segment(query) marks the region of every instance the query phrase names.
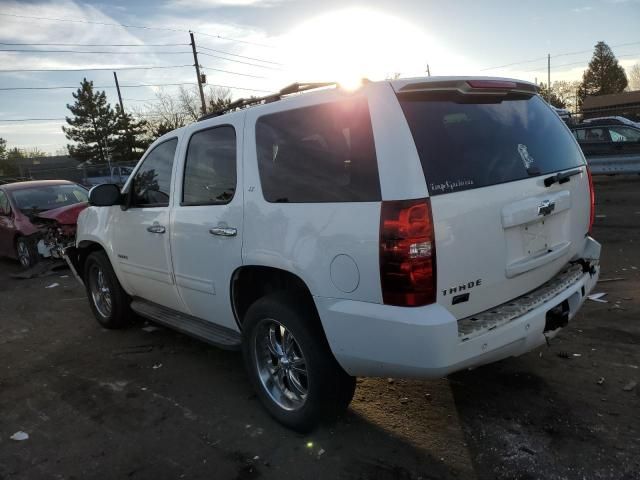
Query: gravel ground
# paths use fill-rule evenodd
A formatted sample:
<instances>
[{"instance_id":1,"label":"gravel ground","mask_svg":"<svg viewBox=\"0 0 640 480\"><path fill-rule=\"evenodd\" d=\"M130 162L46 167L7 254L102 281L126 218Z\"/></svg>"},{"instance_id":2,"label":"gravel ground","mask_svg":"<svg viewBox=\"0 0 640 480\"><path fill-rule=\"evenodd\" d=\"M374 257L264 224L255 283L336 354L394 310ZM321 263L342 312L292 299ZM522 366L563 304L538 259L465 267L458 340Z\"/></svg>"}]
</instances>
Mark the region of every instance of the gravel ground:
<instances>
[{"instance_id":1,"label":"gravel ground","mask_svg":"<svg viewBox=\"0 0 640 480\"><path fill-rule=\"evenodd\" d=\"M56 272L53 276L23 281L8 277L20 269L11 261L0 260L0 479L206 479L308 478L312 479L640 479L640 385L640 353L640 177L597 177L597 215L594 236L603 243L602 279L621 277L625 280L599 283L595 291L607 293L608 303L588 302L574 321L551 344L523 356L437 380L360 379L353 404L344 418L306 435L293 434L270 419L250 389L239 354L216 349L164 328L149 332L141 322L124 331L105 331L93 320L83 292L68 272ZM9 439L18 430L30 434L24 442Z\"/></svg>"}]
</instances>

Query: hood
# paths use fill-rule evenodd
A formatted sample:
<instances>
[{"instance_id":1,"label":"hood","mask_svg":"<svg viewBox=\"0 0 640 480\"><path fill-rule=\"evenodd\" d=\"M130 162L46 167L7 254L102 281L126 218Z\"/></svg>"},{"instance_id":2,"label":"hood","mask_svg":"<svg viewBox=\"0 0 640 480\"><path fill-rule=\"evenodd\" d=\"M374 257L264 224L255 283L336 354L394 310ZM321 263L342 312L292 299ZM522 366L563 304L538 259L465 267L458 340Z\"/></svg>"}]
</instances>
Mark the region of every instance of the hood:
<instances>
[{"instance_id":1,"label":"hood","mask_svg":"<svg viewBox=\"0 0 640 480\"><path fill-rule=\"evenodd\" d=\"M78 203L76 204L70 205L46 211L36 215L37 217L56 221L62 225L76 225L79 214L89 205L86 203Z\"/></svg>"}]
</instances>

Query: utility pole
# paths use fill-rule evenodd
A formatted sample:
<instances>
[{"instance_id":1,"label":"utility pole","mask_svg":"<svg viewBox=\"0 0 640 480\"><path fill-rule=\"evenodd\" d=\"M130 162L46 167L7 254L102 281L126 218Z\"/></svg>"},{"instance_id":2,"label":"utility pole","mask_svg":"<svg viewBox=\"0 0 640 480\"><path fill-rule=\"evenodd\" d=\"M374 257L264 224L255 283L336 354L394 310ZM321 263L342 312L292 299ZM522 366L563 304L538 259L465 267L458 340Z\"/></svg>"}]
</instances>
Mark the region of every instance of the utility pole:
<instances>
[{"instance_id":1,"label":"utility pole","mask_svg":"<svg viewBox=\"0 0 640 480\"><path fill-rule=\"evenodd\" d=\"M195 41L193 32L189 32L190 36L191 44L194 60L194 64L196 72L199 91L201 102L201 106L202 114L206 114L206 107L203 88L202 86L201 77L198 59L197 54Z\"/></svg>"},{"instance_id":2,"label":"utility pole","mask_svg":"<svg viewBox=\"0 0 640 480\"><path fill-rule=\"evenodd\" d=\"M550 54L548 54L548 80L547 87L550 95L551 90L550 75Z\"/></svg>"},{"instance_id":3,"label":"utility pole","mask_svg":"<svg viewBox=\"0 0 640 480\"><path fill-rule=\"evenodd\" d=\"M430 68L428 63L427 66L427 73L429 78L431 76L430 72Z\"/></svg>"},{"instance_id":4,"label":"utility pole","mask_svg":"<svg viewBox=\"0 0 640 480\"><path fill-rule=\"evenodd\" d=\"M114 71L113 73L118 96L121 109L121 113L124 117L124 107L119 84L116 72Z\"/></svg>"}]
</instances>

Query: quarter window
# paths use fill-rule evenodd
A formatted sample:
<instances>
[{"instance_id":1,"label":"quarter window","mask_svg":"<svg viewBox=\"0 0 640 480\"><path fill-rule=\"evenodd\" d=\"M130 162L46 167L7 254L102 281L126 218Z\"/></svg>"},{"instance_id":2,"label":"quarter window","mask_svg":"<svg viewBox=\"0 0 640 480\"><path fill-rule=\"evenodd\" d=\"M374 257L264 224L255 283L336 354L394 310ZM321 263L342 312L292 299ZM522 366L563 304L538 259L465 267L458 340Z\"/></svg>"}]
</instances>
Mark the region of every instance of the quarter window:
<instances>
[{"instance_id":1,"label":"quarter window","mask_svg":"<svg viewBox=\"0 0 640 480\"><path fill-rule=\"evenodd\" d=\"M265 199L270 202L308 203L313 202L359 202L380 200L381 196L373 134L366 97L358 97L345 100L275 113L259 117L256 126L256 134L258 165L262 188Z\"/></svg>"},{"instance_id":2,"label":"quarter window","mask_svg":"<svg viewBox=\"0 0 640 480\"><path fill-rule=\"evenodd\" d=\"M609 127L609 132L611 137L611 141L616 142L640 142L640 130L636 130L632 128L626 127Z\"/></svg>"},{"instance_id":3,"label":"quarter window","mask_svg":"<svg viewBox=\"0 0 640 480\"><path fill-rule=\"evenodd\" d=\"M163 207L169 204L171 180L174 157L178 141L175 138L164 142L157 146L149 153L136 173L133 180L133 191L132 206L137 207Z\"/></svg>"},{"instance_id":4,"label":"quarter window","mask_svg":"<svg viewBox=\"0 0 640 480\"><path fill-rule=\"evenodd\" d=\"M236 165L236 135L233 126L222 126L198 132L192 135L188 147L184 175L182 205L201 205L224 204L229 203L234 196L237 178Z\"/></svg>"}]
</instances>

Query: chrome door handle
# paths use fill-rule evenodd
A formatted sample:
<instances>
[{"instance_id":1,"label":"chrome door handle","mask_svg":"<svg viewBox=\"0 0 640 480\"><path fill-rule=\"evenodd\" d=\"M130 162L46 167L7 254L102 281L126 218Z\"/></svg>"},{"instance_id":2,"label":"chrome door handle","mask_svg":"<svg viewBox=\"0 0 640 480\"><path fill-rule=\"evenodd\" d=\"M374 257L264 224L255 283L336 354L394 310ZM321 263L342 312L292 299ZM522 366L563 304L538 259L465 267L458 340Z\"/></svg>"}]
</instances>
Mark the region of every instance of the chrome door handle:
<instances>
[{"instance_id":1,"label":"chrome door handle","mask_svg":"<svg viewBox=\"0 0 640 480\"><path fill-rule=\"evenodd\" d=\"M230 237L238 235L237 234L237 230L236 228L228 227L214 227L209 230L209 233L213 235L220 236Z\"/></svg>"},{"instance_id":2,"label":"chrome door handle","mask_svg":"<svg viewBox=\"0 0 640 480\"><path fill-rule=\"evenodd\" d=\"M166 232L166 228L164 226L155 224L148 227L147 226L147 231L151 233L159 234L163 234Z\"/></svg>"}]
</instances>

